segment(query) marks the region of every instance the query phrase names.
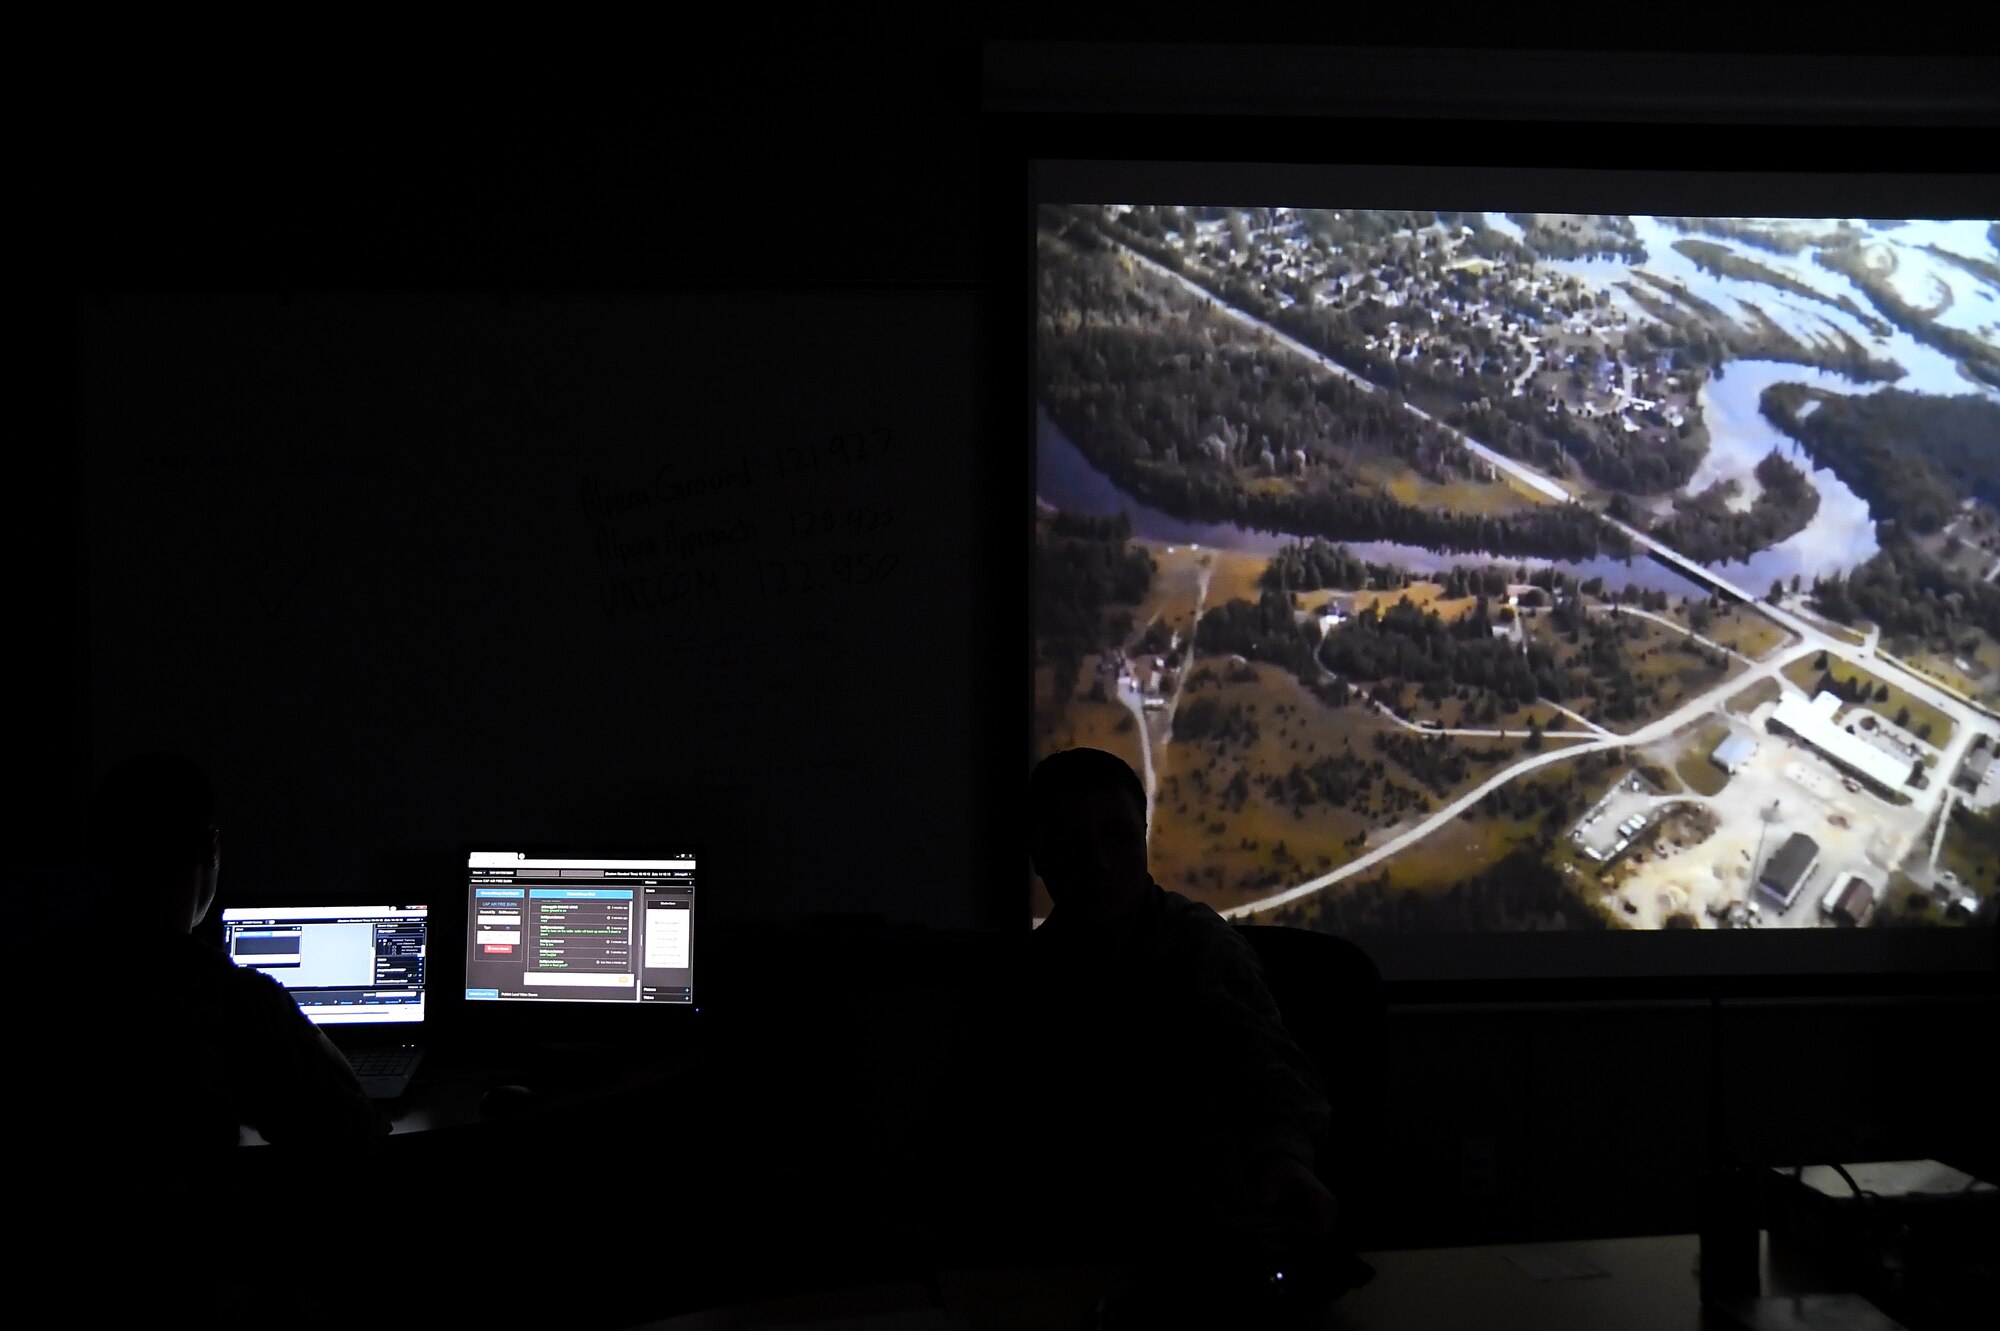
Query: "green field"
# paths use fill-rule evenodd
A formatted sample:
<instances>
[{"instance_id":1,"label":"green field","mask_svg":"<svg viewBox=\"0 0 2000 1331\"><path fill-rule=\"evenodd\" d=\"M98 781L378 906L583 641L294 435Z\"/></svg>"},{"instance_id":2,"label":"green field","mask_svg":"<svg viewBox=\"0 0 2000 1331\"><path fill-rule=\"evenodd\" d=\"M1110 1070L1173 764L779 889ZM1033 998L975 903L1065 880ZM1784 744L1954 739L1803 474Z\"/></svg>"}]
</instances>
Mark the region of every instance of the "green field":
<instances>
[{"instance_id":1,"label":"green field","mask_svg":"<svg viewBox=\"0 0 2000 1331\"><path fill-rule=\"evenodd\" d=\"M1454 792L1440 795L1374 747L1374 737L1416 738L1359 703L1339 708L1327 707L1276 666L1258 664L1231 672L1223 663L1208 660L1210 675L1197 683L1192 675L1180 705L1185 718L1197 700L1208 699L1243 718L1232 738L1176 739L1155 752L1159 784L1150 842L1154 873L1162 884L1223 910L1314 876L1357 857L1392 828L1424 816ZM1284 780L1294 764L1307 769L1321 759L1353 756L1370 770L1342 804L1315 802L1300 808L1267 788L1274 778ZM1496 757L1469 762L1464 785L1476 783L1521 753L1521 741L1423 740ZM1240 772L1243 782L1230 794Z\"/></svg>"},{"instance_id":2,"label":"green field","mask_svg":"<svg viewBox=\"0 0 2000 1331\"><path fill-rule=\"evenodd\" d=\"M1729 699L1726 706L1730 712L1746 716L1760 706L1777 700L1782 694L1782 688L1775 680L1763 679L1741 690Z\"/></svg>"},{"instance_id":3,"label":"green field","mask_svg":"<svg viewBox=\"0 0 2000 1331\"><path fill-rule=\"evenodd\" d=\"M1761 660L1774 650L1793 641L1792 633L1749 606L1729 605L1713 615L1703 636L1730 648L1752 660Z\"/></svg>"},{"instance_id":4,"label":"green field","mask_svg":"<svg viewBox=\"0 0 2000 1331\"><path fill-rule=\"evenodd\" d=\"M1716 795L1727 785L1730 775L1713 763L1709 757L1716 745L1732 733L1728 724L1718 719L1707 722L1689 739L1675 764L1674 771L1689 789L1706 796Z\"/></svg>"}]
</instances>

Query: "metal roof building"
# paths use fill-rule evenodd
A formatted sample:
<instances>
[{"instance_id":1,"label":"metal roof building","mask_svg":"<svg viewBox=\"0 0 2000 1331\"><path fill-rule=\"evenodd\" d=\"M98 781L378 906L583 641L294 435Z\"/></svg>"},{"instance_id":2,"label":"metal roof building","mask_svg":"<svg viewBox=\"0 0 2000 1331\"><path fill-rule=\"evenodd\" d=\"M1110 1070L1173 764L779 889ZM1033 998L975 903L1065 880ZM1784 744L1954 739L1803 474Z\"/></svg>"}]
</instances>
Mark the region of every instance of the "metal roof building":
<instances>
[{"instance_id":1,"label":"metal roof building","mask_svg":"<svg viewBox=\"0 0 2000 1331\"><path fill-rule=\"evenodd\" d=\"M1733 734L1717 745L1710 755L1711 762L1726 772L1733 774L1756 752L1757 742L1751 735Z\"/></svg>"},{"instance_id":2,"label":"metal roof building","mask_svg":"<svg viewBox=\"0 0 2000 1331\"><path fill-rule=\"evenodd\" d=\"M1793 833L1765 865L1758 879L1758 885L1788 908L1796 898L1801 887L1818 863L1820 849L1812 838L1802 833Z\"/></svg>"},{"instance_id":3,"label":"metal roof building","mask_svg":"<svg viewBox=\"0 0 2000 1331\"><path fill-rule=\"evenodd\" d=\"M1842 702L1835 694L1822 692L1809 703L1791 693L1782 698L1770 719L1772 724L1784 728L1843 767L1891 792L1898 791L1910 771L1908 765L1838 726L1833 719Z\"/></svg>"},{"instance_id":4,"label":"metal roof building","mask_svg":"<svg viewBox=\"0 0 2000 1331\"><path fill-rule=\"evenodd\" d=\"M1859 925L1865 918L1874 904L1873 890L1867 882L1857 877L1850 876L1831 888L1822 902L1822 912L1840 922L1851 925Z\"/></svg>"}]
</instances>

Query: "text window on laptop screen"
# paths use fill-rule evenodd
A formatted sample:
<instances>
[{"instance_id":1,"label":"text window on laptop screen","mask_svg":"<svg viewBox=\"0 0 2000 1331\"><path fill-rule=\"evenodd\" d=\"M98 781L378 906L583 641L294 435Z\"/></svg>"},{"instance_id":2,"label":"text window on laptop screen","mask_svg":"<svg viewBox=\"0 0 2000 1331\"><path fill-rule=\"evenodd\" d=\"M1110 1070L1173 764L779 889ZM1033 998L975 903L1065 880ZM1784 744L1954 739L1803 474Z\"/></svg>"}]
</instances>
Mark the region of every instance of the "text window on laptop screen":
<instances>
[{"instance_id":1,"label":"text window on laptop screen","mask_svg":"<svg viewBox=\"0 0 2000 1331\"><path fill-rule=\"evenodd\" d=\"M697 859L691 854L644 858L596 856L538 857L515 851L474 851L467 859L466 997L470 1000L504 1000L688 1004L692 1002L693 949L692 926Z\"/></svg>"},{"instance_id":2,"label":"text window on laptop screen","mask_svg":"<svg viewBox=\"0 0 2000 1331\"><path fill-rule=\"evenodd\" d=\"M421 905L335 906L230 907L223 911L223 947L235 964L264 972L285 987L315 1025L422 1022L426 956L427 908Z\"/></svg>"}]
</instances>

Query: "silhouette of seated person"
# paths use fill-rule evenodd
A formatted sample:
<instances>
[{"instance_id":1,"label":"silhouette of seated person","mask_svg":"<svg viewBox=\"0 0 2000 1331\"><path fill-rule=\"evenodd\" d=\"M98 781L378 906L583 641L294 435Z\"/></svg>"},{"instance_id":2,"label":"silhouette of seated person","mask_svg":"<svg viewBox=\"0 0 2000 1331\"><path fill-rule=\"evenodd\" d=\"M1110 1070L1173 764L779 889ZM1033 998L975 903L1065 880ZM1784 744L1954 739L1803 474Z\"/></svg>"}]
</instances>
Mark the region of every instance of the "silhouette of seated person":
<instances>
[{"instance_id":1,"label":"silhouette of seated person","mask_svg":"<svg viewBox=\"0 0 2000 1331\"><path fill-rule=\"evenodd\" d=\"M1316 1072L1286 1031L1250 945L1213 910L1159 886L1148 874L1145 791L1127 763L1101 750L1075 748L1043 759L1029 781L1033 863L1054 906L1048 918L1026 941L1018 982L990 985L973 1058L985 1056L974 1084L956 1083L950 1093L979 1097L988 1109L985 1189L995 1224L1030 1228L1040 1255L1077 1260L1157 1256L1162 1246L1250 1218L1278 1227L1292 1246L1332 1245L1338 1208L1314 1170L1330 1111Z\"/></svg>"},{"instance_id":2,"label":"silhouette of seated person","mask_svg":"<svg viewBox=\"0 0 2000 1331\"><path fill-rule=\"evenodd\" d=\"M277 1146L348 1148L365 1146L387 1128L340 1052L307 1020L281 985L262 972L237 967L222 951L192 936L215 900L222 844L212 783L192 761L170 754L149 754L122 762L101 781L89 814L101 925L59 946L90 948L97 982L64 984L66 1019L53 1055L68 1121L91 1146L90 1159L171 1167L238 1146L243 1123Z\"/></svg>"}]
</instances>

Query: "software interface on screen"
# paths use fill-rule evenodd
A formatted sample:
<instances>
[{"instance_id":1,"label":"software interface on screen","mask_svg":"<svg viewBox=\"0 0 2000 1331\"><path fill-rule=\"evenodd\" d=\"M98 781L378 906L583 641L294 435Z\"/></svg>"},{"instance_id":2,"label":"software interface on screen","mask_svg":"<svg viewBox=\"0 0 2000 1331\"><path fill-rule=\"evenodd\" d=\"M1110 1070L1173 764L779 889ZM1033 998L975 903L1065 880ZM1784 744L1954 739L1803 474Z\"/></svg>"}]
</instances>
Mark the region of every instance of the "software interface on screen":
<instances>
[{"instance_id":1,"label":"software interface on screen","mask_svg":"<svg viewBox=\"0 0 2000 1331\"><path fill-rule=\"evenodd\" d=\"M535 858L516 852L475 852L468 857L467 999L686 1004L692 1003L692 930L697 861L691 854L656 858Z\"/></svg>"},{"instance_id":2,"label":"software interface on screen","mask_svg":"<svg viewBox=\"0 0 2000 1331\"><path fill-rule=\"evenodd\" d=\"M1992 922L2000 875L2000 344L2000 224L1988 221L1387 211L1184 198L1128 204L1047 202L1036 209L1035 752L1087 745L1123 755L1145 784L1154 877L1230 916L1344 932L1843 928Z\"/></svg>"},{"instance_id":3,"label":"software interface on screen","mask_svg":"<svg viewBox=\"0 0 2000 1331\"><path fill-rule=\"evenodd\" d=\"M385 906L227 908L222 913L225 951L237 965L260 970L283 985L315 1024L415 1023L424 1020L427 908L421 905Z\"/></svg>"}]
</instances>

